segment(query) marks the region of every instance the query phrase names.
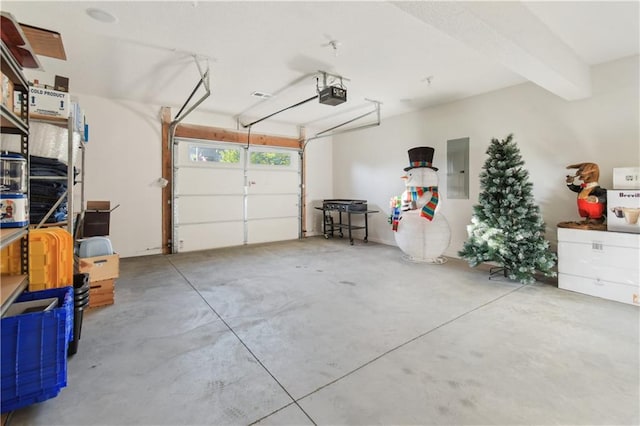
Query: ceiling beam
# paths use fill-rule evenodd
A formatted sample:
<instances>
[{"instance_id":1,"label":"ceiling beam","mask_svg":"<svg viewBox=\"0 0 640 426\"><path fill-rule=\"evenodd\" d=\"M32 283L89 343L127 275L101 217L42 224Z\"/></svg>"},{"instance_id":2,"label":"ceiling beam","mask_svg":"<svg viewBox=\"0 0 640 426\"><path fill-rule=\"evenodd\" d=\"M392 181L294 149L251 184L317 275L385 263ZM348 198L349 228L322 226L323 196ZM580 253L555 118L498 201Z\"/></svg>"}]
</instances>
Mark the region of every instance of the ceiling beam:
<instances>
[{"instance_id":1,"label":"ceiling beam","mask_svg":"<svg viewBox=\"0 0 640 426\"><path fill-rule=\"evenodd\" d=\"M590 66L583 62L572 49L557 36L521 2L510 1L506 2L408 1L410 2L392 2L397 7L425 23L460 41L532 82L567 100L576 100L591 97Z\"/></svg>"}]
</instances>

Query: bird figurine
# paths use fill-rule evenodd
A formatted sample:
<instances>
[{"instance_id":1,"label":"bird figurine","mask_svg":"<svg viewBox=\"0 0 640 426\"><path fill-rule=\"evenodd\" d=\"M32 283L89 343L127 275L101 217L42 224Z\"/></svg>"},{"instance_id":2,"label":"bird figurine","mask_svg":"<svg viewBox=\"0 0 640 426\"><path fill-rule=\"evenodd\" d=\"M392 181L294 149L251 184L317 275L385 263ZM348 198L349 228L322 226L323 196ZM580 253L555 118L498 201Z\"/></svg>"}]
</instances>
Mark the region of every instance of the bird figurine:
<instances>
[{"instance_id":1,"label":"bird figurine","mask_svg":"<svg viewBox=\"0 0 640 426\"><path fill-rule=\"evenodd\" d=\"M577 169L575 175L567 175L566 180L567 188L572 191L578 193L577 200L578 214L585 219L581 222L577 221L571 222L560 222L557 227L603 230L607 230L605 225L607 193L606 189L601 187L598 182L599 176L599 166L594 163L586 162L567 166L567 169Z\"/></svg>"},{"instance_id":2,"label":"bird figurine","mask_svg":"<svg viewBox=\"0 0 640 426\"><path fill-rule=\"evenodd\" d=\"M409 261L441 264L447 260L442 255L449 245L450 241L450 229L447 220L438 210L441 202L438 187L438 181L437 168L432 165L434 153L434 147L416 147L408 151L410 163L404 170L406 174L402 177L405 181L405 191L399 196L391 199L392 215L390 219L396 242L398 246L406 255Z\"/></svg>"}]
</instances>

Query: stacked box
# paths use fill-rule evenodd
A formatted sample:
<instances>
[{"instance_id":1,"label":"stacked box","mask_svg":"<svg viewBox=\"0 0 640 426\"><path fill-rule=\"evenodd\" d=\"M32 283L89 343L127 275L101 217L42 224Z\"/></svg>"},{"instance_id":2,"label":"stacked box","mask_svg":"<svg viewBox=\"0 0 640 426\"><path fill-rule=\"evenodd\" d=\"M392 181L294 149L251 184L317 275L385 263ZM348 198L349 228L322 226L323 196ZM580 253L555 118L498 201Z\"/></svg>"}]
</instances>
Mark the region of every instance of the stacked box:
<instances>
[{"instance_id":1,"label":"stacked box","mask_svg":"<svg viewBox=\"0 0 640 426\"><path fill-rule=\"evenodd\" d=\"M619 190L634 189L640 189L640 167L627 167L623 168L613 168L613 189Z\"/></svg>"},{"instance_id":2,"label":"stacked box","mask_svg":"<svg viewBox=\"0 0 640 426\"><path fill-rule=\"evenodd\" d=\"M107 279L90 283L90 287L89 306L90 308L110 305L114 303L115 293L115 279Z\"/></svg>"},{"instance_id":3,"label":"stacked box","mask_svg":"<svg viewBox=\"0 0 640 426\"><path fill-rule=\"evenodd\" d=\"M111 207L110 201L87 201L87 208L84 214L83 222L82 235L83 238L98 236L108 236L110 231L110 213L120 206L119 204L112 208Z\"/></svg>"},{"instance_id":4,"label":"stacked box","mask_svg":"<svg viewBox=\"0 0 640 426\"><path fill-rule=\"evenodd\" d=\"M36 114L56 117L67 118L69 117L70 109L70 95L67 93L45 88L30 86L29 89L29 108L30 114Z\"/></svg>"},{"instance_id":5,"label":"stacked box","mask_svg":"<svg viewBox=\"0 0 640 426\"><path fill-rule=\"evenodd\" d=\"M115 292L115 279L119 277L119 254L113 254L111 255L82 258L78 259L80 273L88 273L90 283L89 306L90 308L114 304Z\"/></svg>"},{"instance_id":6,"label":"stacked box","mask_svg":"<svg viewBox=\"0 0 640 426\"><path fill-rule=\"evenodd\" d=\"M640 233L640 190L607 190L607 230L610 231L636 233Z\"/></svg>"},{"instance_id":7,"label":"stacked box","mask_svg":"<svg viewBox=\"0 0 640 426\"><path fill-rule=\"evenodd\" d=\"M73 333L74 296L73 287L65 287L35 292L24 292L15 302L22 302L52 298L58 298L58 307L48 311L29 313L1 318L1 345L2 349L1 370L1 413L12 411L57 396L61 388L67 385L67 349Z\"/></svg>"}]
</instances>

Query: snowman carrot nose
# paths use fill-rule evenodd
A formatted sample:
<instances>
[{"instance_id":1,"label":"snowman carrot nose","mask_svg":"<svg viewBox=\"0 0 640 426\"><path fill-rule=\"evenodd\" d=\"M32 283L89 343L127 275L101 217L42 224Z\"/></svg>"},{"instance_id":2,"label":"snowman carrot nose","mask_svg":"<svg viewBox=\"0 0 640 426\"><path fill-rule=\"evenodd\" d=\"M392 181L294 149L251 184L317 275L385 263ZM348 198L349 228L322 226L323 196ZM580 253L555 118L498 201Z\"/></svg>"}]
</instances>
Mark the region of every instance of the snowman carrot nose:
<instances>
[{"instance_id":1,"label":"snowman carrot nose","mask_svg":"<svg viewBox=\"0 0 640 426\"><path fill-rule=\"evenodd\" d=\"M408 176L407 175L403 175L402 177L401 175L401 179L408 179Z\"/></svg>"}]
</instances>

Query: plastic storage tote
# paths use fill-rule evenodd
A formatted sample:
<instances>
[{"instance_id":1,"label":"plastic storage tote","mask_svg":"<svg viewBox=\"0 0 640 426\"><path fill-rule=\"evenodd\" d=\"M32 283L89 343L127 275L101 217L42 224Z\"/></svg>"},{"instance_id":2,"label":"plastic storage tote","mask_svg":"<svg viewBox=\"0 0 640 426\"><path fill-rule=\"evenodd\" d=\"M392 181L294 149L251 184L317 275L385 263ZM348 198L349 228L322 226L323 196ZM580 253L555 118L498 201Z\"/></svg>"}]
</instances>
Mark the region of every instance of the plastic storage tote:
<instances>
[{"instance_id":1,"label":"plastic storage tote","mask_svg":"<svg viewBox=\"0 0 640 426\"><path fill-rule=\"evenodd\" d=\"M63 228L49 228L45 231L53 235L56 239L58 243L57 263L58 265L58 278L57 287L72 285L73 283L73 238L71 234ZM33 231L29 231L31 236Z\"/></svg>"},{"instance_id":2,"label":"plastic storage tote","mask_svg":"<svg viewBox=\"0 0 640 426\"><path fill-rule=\"evenodd\" d=\"M29 252L30 256L29 275L29 291L35 291L58 287L62 287L72 285L73 281L73 241L71 235L66 230L59 228L46 228L29 231Z\"/></svg>"},{"instance_id":3,"label":"plastic storage tote","mask_svg":"<svg viewBox=\"0 0 640 426\"><path fill-rule=\"evenodd\" d=\"M0 252L0 273L3 274L12 275L21 274L22 269L21 248L20 241L16 241L3 248Z\"/></svg>"},{"instance_id":4,"label":"plastic storage tote","mask_svg":"<svg viewBox=\"0 0 640 426\"><path fill-rule=\"evenodd\" d=\"M105 237L98 237L91 237L84 239L78 241L77 255L81 258L86 258L91 257L112 255L114 252L109 238Z\"/></svg>"},{"instance_id":5,"label":"plastic storage tote","mask_svg":"<svg viewBox=\"0 0 640 426\"><path fill-rule=\"evenodd\" d=\"M27 292L18 297L17 302L45 299L53 297L58 298L58 307L49 311L29 313L1 319L1 412L4 413L55 397L63 387L67 386L67 350L73 331L74 291L73 287L65 287L36 292Z\"/></svg>"},{"instance_id":6,"label":"plastic storage tote","mask_svg":"<svg viewBox=\"0 0 640 426\"><path fill-rule=\"evenodd\" d=\"M61 228L44 228L46 229L30 230L29 235L29 291L35 291L72 285L73 281L73 240L71 234ZM21 254L20 243L16 241L0 251L0 273L12 275L21 273Z\"/></svg>"}]
</instances>

